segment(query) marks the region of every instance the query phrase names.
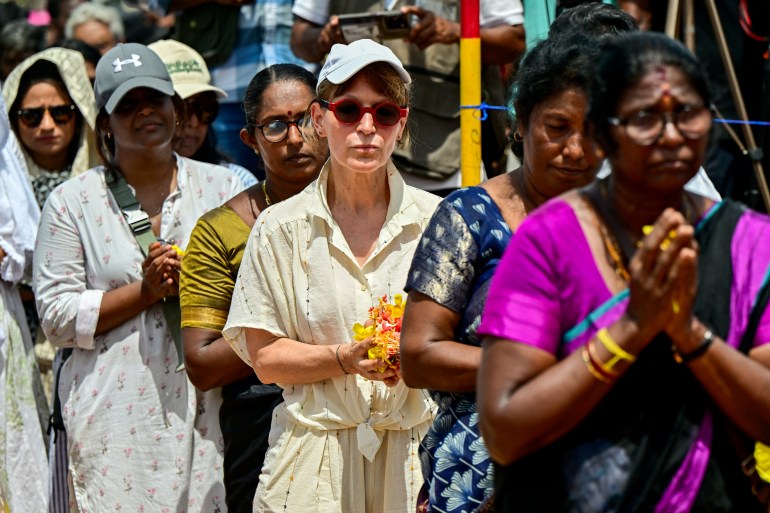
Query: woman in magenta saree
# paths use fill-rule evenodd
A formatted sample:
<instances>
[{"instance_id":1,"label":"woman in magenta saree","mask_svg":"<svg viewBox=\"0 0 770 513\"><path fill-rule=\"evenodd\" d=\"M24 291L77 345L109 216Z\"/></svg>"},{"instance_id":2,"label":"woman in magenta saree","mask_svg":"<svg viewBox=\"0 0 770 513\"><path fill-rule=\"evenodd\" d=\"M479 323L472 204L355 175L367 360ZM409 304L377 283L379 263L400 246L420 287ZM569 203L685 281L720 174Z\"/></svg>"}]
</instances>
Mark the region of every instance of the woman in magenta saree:
<instances>
[{"instance_id":1,"label":"woman in magenta saree","mask_svg":"<svg viewBox=\"0 0 770 513\"><path fill-rule=\"evenodd\" d=\"M602 49L587 118L614 171L609 178L551 201L523 223L504 256L493 279L479 332L486 335L478 391L482 431L492 458L498 465L495 490L498 511L623 512L746 512L757 506L740 469L740 459L732 441L742 437L767 442L770 437L770 343L770 219L730 201L717 203L683 191L684 183L696 173L704 154L712 121L705 79L694 57L680 44L661 35L628 34L611 41Z\"/></svg>"}]
</instances>

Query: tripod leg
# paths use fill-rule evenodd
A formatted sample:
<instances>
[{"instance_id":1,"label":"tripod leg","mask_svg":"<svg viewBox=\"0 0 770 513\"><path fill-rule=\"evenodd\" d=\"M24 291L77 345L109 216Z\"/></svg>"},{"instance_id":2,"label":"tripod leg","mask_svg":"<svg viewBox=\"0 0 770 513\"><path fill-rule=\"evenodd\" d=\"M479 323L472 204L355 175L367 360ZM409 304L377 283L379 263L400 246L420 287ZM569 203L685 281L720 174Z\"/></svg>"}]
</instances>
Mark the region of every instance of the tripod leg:
<instances>
[{"instance_id":1,"label":"tripod leg","mask_svg":"<svg viewBox=\"0 0 770 513\"><path fill-rule=\"evenodd\" d=\"M665 28L665 34L672 38L677 39L679 26L679 15L680 11L679 0L669 0Z\"/></svg>"},{"instance_id":2,"label":"tripod leg","mask_svg":"<svg viewBox=\"0 0 770 513\"><path fill-rule=\"evenodd\" d=\"M693 0L684 0L684 42L688 49L694 54L696 53L695 46L695 32L694 9Z\"/></svg>"},{"instance_id":3,"label":"tripod leg","mask_svg":"<svg viewBox=\"0 0 770 513\"><path fill-rule=\"evenodd\" d=\"M706 6L715 34L717 43L735 105L739 116L744 121L748 121L748 117L732 61L714 0L706 0ZM766 209L770 213L770 193L761 162L756 156L757 148L751 127L747 123L742 125L742 130L747 141L748 153L752 158L752 162L757 181Z\"/></svg>"}]
</instances>

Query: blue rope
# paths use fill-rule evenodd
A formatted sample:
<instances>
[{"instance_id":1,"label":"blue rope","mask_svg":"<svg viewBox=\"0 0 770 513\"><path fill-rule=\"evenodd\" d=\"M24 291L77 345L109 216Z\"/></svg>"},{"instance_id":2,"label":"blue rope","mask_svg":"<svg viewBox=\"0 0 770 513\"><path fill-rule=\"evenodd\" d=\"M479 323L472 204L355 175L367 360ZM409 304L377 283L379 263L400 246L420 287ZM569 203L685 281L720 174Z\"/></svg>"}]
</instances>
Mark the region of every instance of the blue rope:
<instances>
[{"instance_id":1,"label":"blue rope","mask_svg":"<svg viewBox=\"0 0 770 513\"><path fill-rule=\"evenodd\" d=\"M460 106L460 109L473 109L479 112L473 115L483 122L488 118L488 111L493 110L502 110L507 111L510 109L506 106L490 105L482 101L482 103L478 105L466 105ZM713 121L718 123L729 124L741 124L761 126L770 126L770 121L749 121L730 119L715 118Z\"/></svg>"},{"instance_id":2,"label":"blue rope","mask_svg":"<svg viewBox=\"0 0 770 513\"><path fill-rule=\"evenodd\" d=\"M725 124L742 124L753 125L766 126L770 126L770 122L762 121L745 121L741 120L723 119L716 118L712 121Z\"/></svg>"},{"instance_id":3,"label":"blue rope","mask_svg":"<svg viewBox=\"0 0 770 513\"><path fill-rule=\"evenodd\" d=\"M490 105L482 101L482 103L478 105L470 105L460 106L461 109L473 109L479 112L473 114L481 121L485 121L488 117L488 110L508 110L508 106L500 106Z\"/></svg>"}]
</instances>

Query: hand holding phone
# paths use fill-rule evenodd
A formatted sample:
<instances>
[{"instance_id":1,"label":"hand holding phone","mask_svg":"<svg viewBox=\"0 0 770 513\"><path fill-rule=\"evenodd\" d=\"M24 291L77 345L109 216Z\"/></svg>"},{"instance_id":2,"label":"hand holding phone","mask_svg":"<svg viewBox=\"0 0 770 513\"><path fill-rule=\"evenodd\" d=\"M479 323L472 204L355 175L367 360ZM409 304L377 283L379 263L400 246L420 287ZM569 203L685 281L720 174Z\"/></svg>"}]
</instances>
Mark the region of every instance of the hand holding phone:
<instances>
[{"instance_id":1,"label":"hand holding phone","mask_svg":"<svg viewBox=\"0 0 770 513\"><path fill-rule=\"evenodd\" d=\"M460 39L460 24L436 15L433 11L426 10L417 6L406 6L401 8L402 15L411 16L416 16L418 20L411 29L407 37L410 43L414 44L422 50L434 44L446 44L446 45L459 43Z\"/></svg>"},{"instance_id":2,"label":"hand holding phone","mask_svg":"<svg viewBox=\"0 0 770 513\"><path fill-rule=\"evenodd\" d=\"M362 39L382 40L403 38L408 36L411 29L409 16L403 12L395 11L381 11L383 12L346 14L337 16L341 32L347 43Z\"/></svg>"}]
</instances>

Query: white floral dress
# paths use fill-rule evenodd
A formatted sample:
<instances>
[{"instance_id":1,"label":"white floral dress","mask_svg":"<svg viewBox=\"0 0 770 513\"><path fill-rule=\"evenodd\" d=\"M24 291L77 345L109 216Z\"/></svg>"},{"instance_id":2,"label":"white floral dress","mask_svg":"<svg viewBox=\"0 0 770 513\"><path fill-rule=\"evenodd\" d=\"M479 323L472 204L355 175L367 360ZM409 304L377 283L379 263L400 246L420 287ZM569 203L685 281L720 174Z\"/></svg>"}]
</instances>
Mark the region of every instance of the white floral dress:
<instances>
[{"instance_id":1,"label":"white floral dress","mask_svg":"<svg viewBox=\"0 0 770 513\"><path fill-rule=\"evenodd\" d=\"M217 415L221 399L218 392L198 393L183 372L174 372L178 356L158 304L104 334L94 337L103 292L140 280L143 255L105 182L105 168L96 168L59 186L44 206L35 252L35 286L42 327L55 346L76 348L62 369L59 393L68 439L73 486L79 512L99 513L109 511L166 513L225 511L222 478L222 444ZM243 189L241 181L228 170L178 157L178 190L167 198L162 209L161 236L184 248L197 218Z\"/></svg>"}]
</instances>

